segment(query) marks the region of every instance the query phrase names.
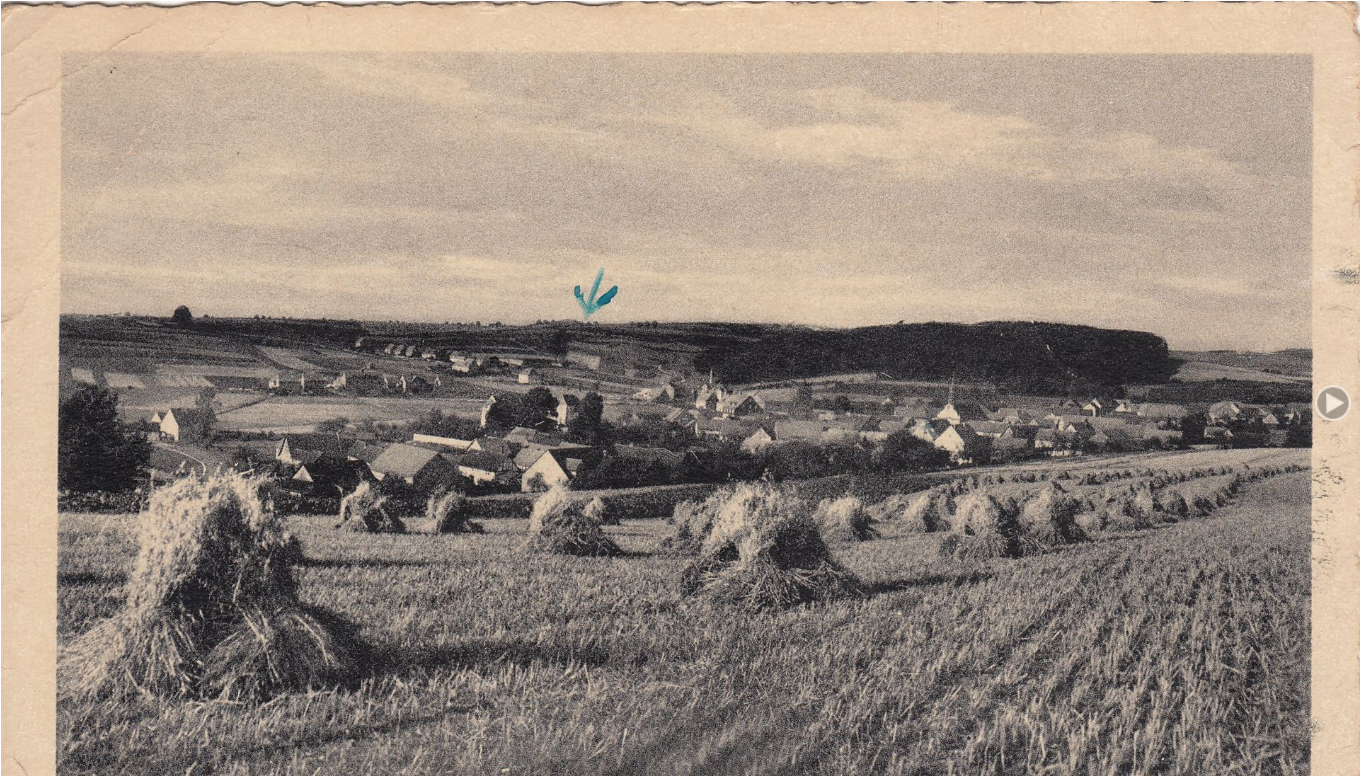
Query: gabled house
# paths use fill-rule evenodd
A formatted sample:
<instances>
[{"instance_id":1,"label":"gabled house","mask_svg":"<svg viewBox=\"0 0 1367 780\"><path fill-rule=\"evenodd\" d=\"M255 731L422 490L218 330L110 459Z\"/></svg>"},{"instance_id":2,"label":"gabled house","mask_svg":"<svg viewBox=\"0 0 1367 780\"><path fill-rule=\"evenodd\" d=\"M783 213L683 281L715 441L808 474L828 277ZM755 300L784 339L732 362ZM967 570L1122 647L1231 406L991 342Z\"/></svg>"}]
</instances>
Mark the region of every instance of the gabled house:
<instances>
[{"instance_id":1,"label":"gabled house","mask_svg":"<svg viewBox=\"0 0 1367 780\"><path fill-rule=\"evenodd\" d=\"M1245 414L1245 407L1236 401L1226 400L1210 405L1208 412L1208 418L1214 424L1242 419Z\"/></svg>"},{"instance_id":2,"label":"gabled house","mask_svg":"<svg viewBox=\"0 0 1367 780\"><path fill-rule=\"evenodd\" d=\"M991 453L993 461L1005 461L1015 459L1023 456L1031 451L1032 445L1029 440L1016 437L1002 436L991 440Z\"/></svg>"},{"instance_id":3,"label":"gabled house","mask_svg":"<svg viewBox=\"0 0 1367 780\"><path fill-rule=\"evenodd\" d=\"M744 451L754 454L775 443L778 440L770 426L760 425L755 429L754 433L742 440L741 447Z\"/></svg>"},{"instance_id":4,"label":"gabled house","mask_svg":"<svg viewBox=\"0 0 1367 780\"><path fill-rule=\"evenodd\" d=\"M538 432L531 428L519 426L514 428L503 437L505 441L513 443L525 445L537 443Z\"/></svg>"},{"instance_id":5,"label":"gabled house","mask_svg":"<svg viewBox=\"0 0 1367 780\"><path fill-rule=\"evenodd\" d=\"M671 382L665 382L657 386L645 388L636 392L633 397L637 400L663 404L672 402L676 399L677 389Z\"/></svg>"},{"instance_id":6,"label":"gabled house","mask_svg":"<svg viewBox=\"0 0 1367 780\"><path fill-rule=\"evenodd\" d=\"M1034 446L1036 450L1048 451L1052 455L1065 455L1074 453L1078 445L1078 438L1077 434L1058 430L1041 428L1034 438Z\"/></svg>"},{"instance_id":7,"label":"gabled house","mask_svg":"<svg viewBox=\"0 0 1367 780\"><path fill-rule=\"evenodd\" d=\"M568 426L568 422L573 413L576 411L580 402L576 397L572 403L569 396L561 396L558 401L554 416L554 420L557 426L563 428Z\"/></svg>"},{"instance_id":8,"label":"gabled house","mask_svg":"<svg viewBox=\"0 0 1367 780\"><path fill-rule=\"evenodd\" d=\"M1039 430L1041 426L1030 423L1012 423L1007 425L1006 429L1000 434L1004 438L1020 438L1028 441L1032 441Z\"/></svg>"},{"instance_id":9,"label":"gabled house","mask_svg":"<svg viewBox=\"0 0 1367 780\"><path fill-rule=\"evenodd\" d=\"M356 442L354 437L344 437L336 433L314 433L310 434L288 434L282 437L276 445L275 458L278 462L295 465L303 463L305 459L305 453L313 453L344 458Z\"/></svg>"},{"instance_id":10,"label":"gabled house","mask_svg":"<svg viewBox=\"0 0 1367 780\"><path fill-rule=\"evenodd\" d=\"M511 457L517 445L498 438L492 437L478 437L473 442L469 448L470 451L485 451L498 453L507 456Z\"/></svg>"},{"instance_id":11,"label":"gabled house","mask_svg":"<svg viewBox=\"0 0 1367 780\"><path fill-rule=\"evenodd\" d=\"M316 454L300 464L292 476L292 481L308 487L313 492L320 495L340 496L352 492L367 474L360 474L361 470L366 469L365 465L341 456Z\"/></svg>"},{"instance_id":12,"label":"gabled house","mask_svg":"<svg viewBox=\"0 0 1367 780\"><path fill-rule=\"evenodd\" d=\"M532 466L540 457L552 448L541 445L527 445L518 450L516 454L512 459L514 465L520 472L524 472Z\"/></svg>"},{"instance_id":13,"label":"gabled house","mask_svg":"<svg viewBox=\"0 0 1367 780\"><path fill-rule=\"evenodd\" d=\"M358 440L351 445L351 446L344 455L348 460L365 464L375 460L384 450L387 445L374 442L370 442Z\"/></svg>"},{"instance_id":14,"label":"gabled house","mask_svg":"<svg viewBox=\"0 0 1367 780\"><path fill-rule=\"evenodd\" d=\"M947 421L952 425L957 425L970 420L988 420L987 412L978 404L970 401L948 402L935 417Z\"/></svg>"},{"instance_id":15,"label":"gabled house","mask_svg":"<svg viewBox=\"0 0 1367 780\"><path fill-rule=\"evenodd\" d=\"M684 426L692 426L698 415L698 411L676 407L666 412L661 418L663 422Z\"/></svg>"},{"instance_id":16,"label":"gabled house","mask_svg":"<svg viewBox=\"0 0 1367 780\"><path fill-rule=\"evenodd\" d=\"M695 397L694 406L697 409L707 411L716 411L722 400L726 397L727 392L723 386L711 386L704 384L699 389Z\"/></svg>"},{"instance_id":17,"label":"gabled house","mask_svg":"<svg viewBox=\"0 0 1367 780\"><path fill-rule=\"evenodd\" d=\"M743 417L764 414L764 406L757 396L750 394L735 393L726 396L717 402L716 410L725 417Z\"/></svg>"},{"instance_id":18,"label":"gabled house","mask_svg":"<svg viewBox=\"0 0 1367 780\"><path fill-rule=\"evenodd\" d=\"M469 479L476 485L495 483L509 484L517 480L520 470L513 461L505 456L491 452L476 451L447 455L445 457L461 475Z\"/></svg>"},{"instance_id":19,"label":"gabled house","mask_svg":"<svg viewBox=\"0 0 1367 780\"><path fill-rule=\"evenodd\" d=\"M585 462L581 451L547 450L534 463L523 472L521 480L521 491L528 492L542 490L557 484L567 484L574 479Z\"/></svg>"},{"instance_id":20,"label":"gabled house","mask_svg":"<svg viewBox=\"0 0 1367 780\"><path fill-rule=\"evenodd\" d=\"M1204 428L1203 433L1203 438L1208 441L1216 443L1227 443L1233 440L1233 434L1227 427L1211 425Z\"/></svg>"},{"instance_id":21,"label":"gabled house","mask_svg":"<svg viewBox=\"0 0 1367 780\"><path fill-rule=\"evenodd\" d=\"M1055 428L1066 433L1082 433L1089 434L1095 430L1091 419L1085 415L1060 415L1055 423Z\"/></svg>"},{"instance_id":22,"label":"gabled house","mask_svg":"<svg viewBox=\"0 0 1367 780\"><path fill-rule=\"evenodd\" d=\"M535 384L542 381L542 376L540 371L528 368L519 371L517 379L518 383L524 385Z\"/></svg>"},{"instance_id":23,"label":"gabled house","mask_svg":"<svg viewBox=\"0 0 1367 780\"><path fill-rule=\"evenodd\" d=\"M933 442L934 446L949 453L953 459L962 462L972 460L986 441L980 438L970 425L962 424L948 426Z\"/></svg>"},{"instance_id":24,"label":"gabled house","mask_svg":"<svg viewBox=\"0 0 1367 780\"><path fill-rule=\"evenodd\" d=\"M188 441L199 441L208 437L211 432L214 419L212 413L202 409L190 408L173 408L162 414L159 426L161 438L175 442Z\"/></svg>"},{"instance_id":25,"label":"gabled house","mask_svg":"<svg viewBox=\"0 0 1367 780\"><path fill-rule=\"evenodd\" d=\"M756 423L728 418L698 418L694 428L696 436L723 441L740 441L750 436L756 427Z\"/></svg>"},{"instance_id":26,"label":"gabled house","mask_svg":"<svg viewBox=\"0 0 1367 780\"><path fill-rule=\"evenodd\" d=\"M1008 423L1004 422L984 420L976 420L967 422L979 435L996 439L1003 436L1009 427Z\"/></svg>"},{"instance_id":27,"label":"gabled house","mask_svg":"<svg viewBox=\"0 0 1367 780\"><path fill-rule=\"evenodd\" d=\"M435 488L451 484L457 472L455 468L435 450L408 444L391 444L368 466L374 478L382 483L401 483L421 492L429 492Z\"/></svg>"},{"instance_id":28,"label":"gabled house","mask_svg":"<svg viewBox=\"0 0 1367 780\"><path fill-rule=\"evenodd\" d=\"M462 356L452 352L449 358L451 370L457 373L469 374L474 373L478 366L475 358Z\"/></svg>"},{"instance_id":29,"label":"gabled house","mask_svg":"<svg viewBox=\"0 0 1367 780\"><path fill-rule=\"evenodd\" d=\"M918 419L911 422L907 429L916 438L933 443L950 425L946 420Z\"/></svg>"},{"instance_id":30,"label":"gabled house","mask_svg":"<svg viewBox=\"0 0 1367 780\"><path fill-rule=\"evenodd\" d=\"M1282 425L1280 416L1277 412L1265 407L1255 407L1256 420L1264 426L1272 428Z\"/></svg>"},{"instance_id":31,"label":"gabled house","mask_svg":"<svg viewBox=\"0 0 1367 780\"><path fill-rule=\"evenodd\" d=\"M437 359L437 350L433 348L425 348L421 354L421 359L431 361Z\"/></svg>"},{"instance_id":32,"label":"gabled house","mask_svg":"<svg viewBox=\"0 0 1367 780\"><path fill-rule=\"evenodd\" d=\"M1002 407L993 412L988 413L990 420L1004 423L1027 423L1031 421L1032 417L1029 413L1019 408L1011 407Z\"/></svg>"},{"instance_id":33,"label":"gabled house","mask_svg":"<svg viewBox=\"0 0 1367 780\"><path fill-rule=\"evenodd\" d=\"M1112 408L1112 403L1098 399L1093 398L1081 407L1081 414L1094 417L1109 413Z\"/></svg>"}]
</instances>

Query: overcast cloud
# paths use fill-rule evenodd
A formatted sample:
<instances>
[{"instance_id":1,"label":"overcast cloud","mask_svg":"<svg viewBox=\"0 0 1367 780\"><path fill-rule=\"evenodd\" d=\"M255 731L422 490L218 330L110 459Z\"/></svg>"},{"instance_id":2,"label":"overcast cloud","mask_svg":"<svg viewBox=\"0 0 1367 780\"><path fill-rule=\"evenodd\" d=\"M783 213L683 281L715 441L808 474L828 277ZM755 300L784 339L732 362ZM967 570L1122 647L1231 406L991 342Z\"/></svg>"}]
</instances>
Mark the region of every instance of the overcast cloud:
<instances>
[{"instance_id":1,"label":"overcast cloud","mask_svg":"<svg viewBox=\"0 0 1367 780\"><path fill-rule=\"evenodd\" d=\"M169 312L182 302L197 313L512 322L579 317L571 287L589 283L600 266L622 293L594 319L779 321L835 326L938 320L1041 319L1154 331L1178 348L1284 348L1310 342L1310 59L1260 56L555 55L245 56L67 54L64 86L63 307L67 312Z\"/></svg>"}]
</instances>

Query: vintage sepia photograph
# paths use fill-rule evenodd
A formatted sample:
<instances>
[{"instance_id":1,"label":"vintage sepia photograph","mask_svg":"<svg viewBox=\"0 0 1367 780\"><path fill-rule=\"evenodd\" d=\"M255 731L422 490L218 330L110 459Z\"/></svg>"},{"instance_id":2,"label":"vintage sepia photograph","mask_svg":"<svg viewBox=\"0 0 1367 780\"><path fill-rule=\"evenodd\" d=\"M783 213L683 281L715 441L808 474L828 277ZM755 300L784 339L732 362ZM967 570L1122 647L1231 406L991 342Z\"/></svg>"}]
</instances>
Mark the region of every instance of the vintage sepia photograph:
<instances>
[{"instance_id":1,"label":"vintage sepia photograph","mask_svg":"<svg viewBox=\"0 0 1367 780\"><path fill-rule=\"evenodd\" d=\"M1019 53L780 51L126 51L71 48L60 55L60 312L57 333L56 460L56 770L62 774L1309 775L1317 724L1312 717L1312 448L1357 399L1317 381L1313 320L1315 57L1299 53Z\"/></svg>"}]
</instances>

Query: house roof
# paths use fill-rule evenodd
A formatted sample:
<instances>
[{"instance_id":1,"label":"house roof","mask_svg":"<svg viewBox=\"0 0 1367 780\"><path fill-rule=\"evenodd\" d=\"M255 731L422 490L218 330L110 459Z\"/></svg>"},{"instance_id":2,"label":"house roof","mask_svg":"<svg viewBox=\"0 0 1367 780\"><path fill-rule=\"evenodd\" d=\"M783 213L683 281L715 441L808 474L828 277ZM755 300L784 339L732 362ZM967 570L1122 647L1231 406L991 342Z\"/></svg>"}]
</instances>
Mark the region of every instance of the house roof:
<instances>
[{"instance_id":1,"label":"house roof","mask_svg":"<svg viewBox=\"0 0 1367 780\"><path fill-rule=\"evenodd\" d=\"M447 458L456 465L479 469L497 474L515 472L519 470L514 461L503 455L492 452L477 451L461 453Z\"/></svg>"},{"instance_id":2,"label":"house roof","mask_svg":"<svg viewBox=\"0 0 1367 780\"><path fill-rule=\"evenodd\" d=\"M945 414L952 408L960 420L974 419L981 420L989 419L987 413L980 404L970 401L961 401L955 402L947 403L940 413Z\"/></svg>"},{"instance_id":3,"label":"house roof","mask_svg":"<svg viewBox=\"0 0 1367 780\"><path fill-rule=\"evenodd\" d=\"M507 455L511 455L513 448L512 444L505 440L493 437L478 437L471 446L472 450L490 451L497 452Z\"/></svg>"},{"instance_id":4,"label":"house roof","mask_svg":"<svg viewBox=\"0 0 1367 780\"><path fill-rule=\"evenodd\" d=\"M385 449L385 445L360 441L356 441L348 449L346 453L347 457L365 462L369 462L379 457Z\"/></svg>"},{"instance_id":5,"label":"house roof","mask_svg":"<svg viewBox=\"0 0 1367 780\"><path fill-rule=\"evenodd\" d=\"M562 471L569 476L574 476L582 465L583 459L581 450L548 450L539 456L533 465L540 463L549 459Z\"/></svg>"},{"instance_id":6,"label":"house roof","mask_svg":"<svg viewBox=\"0 0 1367 780\"><path fill-rule=\"evenodd\" d=\"M746 437L747 440L759 436L760 434L772 441L775 437L773 432L769 426L761 425L756 427L754 431Z\"/></svg>"},{"instance_id":7,"label":"house roof","mask_svg":"<svg viewBox=\"0 0 1367 780\"><path fill-rule=\"evenodd\" d=\"M524 471L529 468L544 454L549 451L549 448L539 445L528 445L519 451L513 459L515 466L519 469Z\"/></svg>"},{"instance_id":8,"label":"house roof","mask_svg":"<svg viewBox=\"0 0 1367 780\"><path fill-rule=\"evenodd\" d=\"M728 413L737 410L749 400L762 409L764 408L764 402L757 396L747 393L733 393L722 398L718 403L718 409Z\"/></svg>"},{"instance_id":9,"label":"house roof","mask_svg":"<svg viewBox=\"0 0 1367 780\"><path fill-rule=\"evenodd\" d=\"M827 427L823 423L815 421L789 420L779 420L774 423L774 429L777 440L818 440Z\"/></svg>"},{"instance_id":10,"label":"house roof","mask_svg":"<svg viewBox=\"0 0 1367 780\"><path fill-rule=\"evenodd\" d=\"M1023 450L1028 449L1030 442L1023 438L1006 436L1001 437L993 440L992 445L993 449L1004 451L1014 451Z\"/></svg>"},{"instance_id":11,"label":"house roof","mask_svg":"<svg viewBox=\"0 0 1367 780\"><path fill-rule=\"evenodd\" d=\"M1041 426L1031 423L1010 423L1003 432L1003 437L1024 438L1032 438L1040 430Z\"/></svg>"},{"instance_id":12,"label":"house roof","mask_svg":"<svg viewBox=\"0 0 1367 780\"><path fill-rule=\"evenodd\" d=\"M825 424L828 430L859 432L876 429L876 418L868 415L851 415L830 420Z\"/></svg>"},{"instance_id":13,"label":"house roof","mask_svg":"<svg viewBox=\"0 0 1367 780\"><path fill-rule=\"evenodd\" d=\"M308 450L329 453L344 454L350 450L357 440L352 437L344 437L334 433L306 433L304 434L288 434L281 437L278 446L283 446L287 441L292 453L297 454L301 450Z\"/></svg>"},{"instance_id":14,"label":"house roof","mask_svg":"<svg viewBox=\"0 0 1367 780\"><path fill-rule=\"evenodd\" d=\"M370 469L378 474L390 475L406 479L414 476L424 469L434 460L441 457L436 451L408 444L391 444L370 464Z\"/></svg>"},{"instance_id":15,"label":"house roof","mask_svg":"<svg viewBox=\"0 0 1367 780\"><path fill-rule=\"evenodd\" d=\"M505 441L527 444L532 443L538 433L534 429L520 426L514 428L503 437Z\"/></svg>"},{"instance_id":16,"label":"house roof","mask_svg":"<svg viewBox=\"0 0 1367 780\"><path fill-rule=\"evenodd\" d=\"M314 483L345 483L357 478L358 464L333 455L320 455L309 461L305 461L295 473L293 479L301 481L310 481ZM309 479L305 480L301 478L305 473Z\"/></svg>"},{"instance_id":17,"label":"house roof","mask_svg":"<svg viewBox=\"0 0 1367 780\"><path fill-rule=\"evenodd\" d=\"M1009 426L1009 424L1004 422L985 420L974 420L970 421L965 421L978 433L984 435L995 435L1004 434Z\"/></svg>"}]
</instances>

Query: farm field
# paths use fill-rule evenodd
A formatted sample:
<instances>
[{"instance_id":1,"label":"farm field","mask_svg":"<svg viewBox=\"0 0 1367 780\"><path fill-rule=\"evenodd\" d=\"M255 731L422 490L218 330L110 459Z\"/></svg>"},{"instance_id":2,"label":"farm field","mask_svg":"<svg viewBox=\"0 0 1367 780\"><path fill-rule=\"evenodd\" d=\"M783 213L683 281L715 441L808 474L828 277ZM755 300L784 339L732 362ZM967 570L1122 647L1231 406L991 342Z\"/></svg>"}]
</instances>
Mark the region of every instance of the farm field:
<instances>
[{"instance_id":1,"label":"farm field","mask_svg":"<svg viewBox=\"0 0 1367 780\"><path fill-rule=\"evenodd\" d=\"M1286 376L1256 369L1197 361L1190 361L1182 364L1174 378L1177 381L1196 382L1220 380L1236 380L1294 384L1310 382L1310 376Z\"/></svg>"},{"instance_id":2,"label":"farm field","mask_svg":"<svg viewBox=\"0 0 1367 780\"><path fill-rule=\"evenodd\" d=\"M218 414L217 425L222 430L287 433L311 432L318 423L343 416L354 423L366 421L383 422L404 422L435 408L467 417L477 419L484 402L483 398L424 397L416 398L389 397L274 397Z\"/></svg>"},{"instance_id":3,"label":"farm field","mask_svg":"<svg viewBox=\"0 0 1367 780\"><path fill-rule=\"evenodd\" d=\"M804 773L852 774L1035 773L1304 773L1308 771L1310 481L1303 470L1254 482L1212 515L1138 532L1117 532L1035 558L970 562L939 557L940 536L885 529L883 538L835 547L835 556L868 585L869 597L757 616L680 600L677 587L686 559L651 554L668 529L662 520L629 521L607 530L631 557L582 559L521 553L524 519L489 519L483 536L363 536L336 531L326 517L291 517L309 563L299 568L302 599L342 612L389 660L353 689L286 695L262 706L222 702L133 706L117 717L75 725L66 712L59 722L60 772L597 774ZM59 644L112 610L135 551L130 516L62 515L59 532ZM1175 469L1235 463L1304 463L1304 452L1222 451L1047 464L1077 474L1139 465Z\"/></svg>"}]
</instances>

